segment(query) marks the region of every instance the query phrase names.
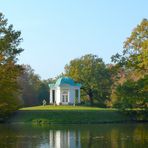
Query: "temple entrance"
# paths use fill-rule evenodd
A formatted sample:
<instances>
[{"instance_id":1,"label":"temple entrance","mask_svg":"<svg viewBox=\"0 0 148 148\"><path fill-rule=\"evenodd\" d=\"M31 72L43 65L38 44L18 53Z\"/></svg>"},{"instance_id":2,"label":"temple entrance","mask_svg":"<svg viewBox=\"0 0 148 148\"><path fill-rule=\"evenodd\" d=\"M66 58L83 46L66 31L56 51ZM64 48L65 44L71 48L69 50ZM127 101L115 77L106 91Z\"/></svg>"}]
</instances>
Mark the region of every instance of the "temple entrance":
<instances>
[{"instance_id":1,"label":"temple entrance","mask_svg":"<svg viewBox=\"0 0 148 148\"><path fill-rule=\"evenodd\" d=\"M55 90L52 90L52 102L55 103Z\"/></svg>"}]
</instances>

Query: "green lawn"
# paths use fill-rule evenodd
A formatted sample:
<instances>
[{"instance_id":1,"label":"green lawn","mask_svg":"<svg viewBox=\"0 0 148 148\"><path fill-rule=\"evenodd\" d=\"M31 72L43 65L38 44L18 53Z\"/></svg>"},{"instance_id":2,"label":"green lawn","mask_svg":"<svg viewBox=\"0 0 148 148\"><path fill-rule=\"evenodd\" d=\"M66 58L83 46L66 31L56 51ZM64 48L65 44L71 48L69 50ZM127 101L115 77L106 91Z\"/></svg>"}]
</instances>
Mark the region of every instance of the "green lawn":
<instances>
[{"instance_id":1,"label":"green lawn","mask_svg":"<svg viewBox=\"0 0 148 148\"><path fill-rule=\"evenodd\" d=\"M93 107L79 106L70 106L66 105L68 106L62 106L64 105L60 106L47 105L45 106L39 106L29 107L19 109L21 110L27 110L25 111L30 110L39 110L37 111L42 110L64 110L62 111L66 110L67 112L67 110L72 111L70 110L85 111L92 111L107 110L116 110L118 109L108 108L101 108Z\"/></svg>"},{"instance_id":2,"label":"green lawn","mask_svg":"<svg viewBox=\"0 0 148 148\"><path fill-rule=\"evenodd\" d=\"M114 122L118 122L126 120L128 120L125 115L121 114L117 109L101 108L94 107L76 106L58 106L48 105L46 106L36 106L32 107L22 108L13 115L10 121L10 122L33 123L46 123L50 124L57 123L72 124L77 123L75 124L86 123L95 123Z\"/></svg>"},{"instance_id":3,"label":"green lawn","mask_svg":"<svg viewBox=\"0 0 148 148\"><path fill-rule=\"evenodd\" d=\"M101 123L112 123L138 121L142 121L140 117L138 120L134 111L130 111L130 113L133 113L130 116L116 109L110 108L99 108L95 107L75 106L58 106L49 105L45 106L38 106L32 107L22 108L12 115L12 116L9 120L10 123L26 123L45 124L91 124L96 123L94 124Z\"/></svg>"}]
</instances>

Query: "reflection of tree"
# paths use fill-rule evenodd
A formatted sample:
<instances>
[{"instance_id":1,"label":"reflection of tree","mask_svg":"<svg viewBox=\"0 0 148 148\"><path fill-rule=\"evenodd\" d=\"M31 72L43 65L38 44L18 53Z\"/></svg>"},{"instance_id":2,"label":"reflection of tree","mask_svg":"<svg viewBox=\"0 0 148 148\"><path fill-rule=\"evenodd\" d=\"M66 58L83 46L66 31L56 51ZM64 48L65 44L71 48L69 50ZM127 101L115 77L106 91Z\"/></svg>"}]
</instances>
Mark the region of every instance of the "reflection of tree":
<instances>
[{"instance_id":1,"label":"reflection of tree","mask_svg":"<svg viewBox=\"0 0 148 148\"><path fill-rule=\"evenodd\" d=\"M118 143L119 145L118 140L119 142L119 133L117 129L115 128L113 128L110 133L110 136L111 140L110 138L111 142L110 140L111 144L111 148L118 148L119 147Z\"/></svg>"},{"instance_id":2,"label":"reflection of tree","mask_svg":"<svg viewBox=\"0 0 148 148\"><path fill-rule=\"evenodd\" d=\"M5 148L5 147L12 148L23 148L36 147L38 146L40 141L39 142L39 138L34 132L32 133L31 131L31 134L28 130L26 131L20 129L20 126L16 125L15 126L13 125L14 126L6 125L0 125L0 147Z\"/></svg>"},{"instance_id":3,"label":"reflection of tree","mask_svg":"<svg viewBox=\"0 0 148 148\"><path fill-rule=\"evenodd\" d=\"M140 144L144 144L146 139L148 140L148 128L144 128L143 125L139 125L138 127L137 125L133 133L133 141L135 141Z\"/></svg>"},{"instance_id":4,"label":"reflection of tree","mask_svg":"<svg viewBox=\"0 0 148 148\"><path fill-rule=\"evenodd\" d=\"M89 131L88 136L88 148L91 148L92 147L93 137L92 133Z\"/></svg>"},{"instance_id":5,"label":"reflection of tree","mask_svg":"<svg viewBox=\"0 0 148 148\"><path fill-rule=\"evenodd\" d=\"M143 147L147 145L148 145L148 128L146 128L146 125L140 124L128 124L124 125L121 125L117 127L119 128L115 127L113 128L110 133L111 138L111 142L112 148L119 148L117 147L123 148L132 147L136 148Z\"/></svg>"}]
</instances>

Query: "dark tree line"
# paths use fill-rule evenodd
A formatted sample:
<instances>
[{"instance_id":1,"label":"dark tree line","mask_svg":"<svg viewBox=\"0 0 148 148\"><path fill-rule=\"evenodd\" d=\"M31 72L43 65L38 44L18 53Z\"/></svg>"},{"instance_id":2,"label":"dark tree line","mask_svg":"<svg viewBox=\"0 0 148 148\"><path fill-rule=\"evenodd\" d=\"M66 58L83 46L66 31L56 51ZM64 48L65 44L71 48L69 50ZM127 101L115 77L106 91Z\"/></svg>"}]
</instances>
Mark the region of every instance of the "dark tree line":
<instances>
[{"instance_id":1,"label":"dark tree line","mask_svg":"<svg viewBox=\"0 0 148 148\"><path fill-rule=\"evenodd\" d=\"M48 103L49 96L48 83L48 81L42 81L39 76L40 75L35 74L33 69L28 65L22 65L22 66L24 70L22 74L19 78L19 84L21 88L21 93L22 105L24 106L28 106L41 105L43 100L45 99Z\"/></svg>"}]
</instances>

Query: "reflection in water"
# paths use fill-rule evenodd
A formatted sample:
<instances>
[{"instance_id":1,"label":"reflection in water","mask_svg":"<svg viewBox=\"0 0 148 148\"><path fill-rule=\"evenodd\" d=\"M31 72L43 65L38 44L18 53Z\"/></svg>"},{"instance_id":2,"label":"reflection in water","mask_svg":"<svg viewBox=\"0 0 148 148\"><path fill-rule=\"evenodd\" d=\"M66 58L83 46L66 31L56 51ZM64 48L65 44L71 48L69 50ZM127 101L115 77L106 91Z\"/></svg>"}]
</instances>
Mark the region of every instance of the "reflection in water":
<instances>
[{"instance_id":1,"label":"reflection in water","mask_svg":"<svg viewBox=\"0 0 148 148\"><path fill-rule=\"evenodd\" d=\"M65 131L61 130L50 130L49 133L49 147L54 148L78 148L82 147L80 145L80 131L66 130Z\"/></svg>"},{"instance_id":2,"label":"reflection in water","mask_svg":"<svg viewBox=\"0 0 148 148\"><path fill-rule=\"evenodd\" d=\"M148 143L148 124L101 124L97 125L68 125L60 126L62 125L44 126L22 125L0 125L0 148L55 148L100 148L98 147L105 148L143 148L147 147Z\"/></svg>"}]
</instances>

